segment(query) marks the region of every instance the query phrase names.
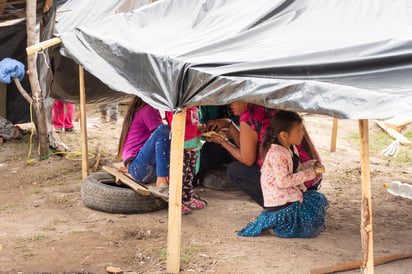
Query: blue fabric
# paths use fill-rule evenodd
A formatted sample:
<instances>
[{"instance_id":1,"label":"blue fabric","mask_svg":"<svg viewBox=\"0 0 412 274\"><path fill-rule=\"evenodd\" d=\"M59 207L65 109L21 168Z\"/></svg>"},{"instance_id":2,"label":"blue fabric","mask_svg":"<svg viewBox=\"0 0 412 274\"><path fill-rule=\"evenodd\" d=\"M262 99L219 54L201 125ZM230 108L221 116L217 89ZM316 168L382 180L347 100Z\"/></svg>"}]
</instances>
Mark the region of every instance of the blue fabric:
<instances>
[{"instance_id":1,"label":"blue fabric","mask_svg":"<svg viewBox=\"0 0 412 274\"><path fill-rule=\"evenodd\" d=\"M240 236L257 236L267 229L272 229L276 236L287 238L313 238L315 237L326 228L325 220L326 214L326 210L329 204L325 196L321 193L314 190L308 190L303 193L303 202L294 202L289 206L278 211L270 212L262 212L255 221L250 223L237 234Z\"/></svg>"},{"instance_id":2,"label":"blue fabric","mask_svg":"<svg viewBox=\"0 0 412 274\"><path fill-rule=\"evenodd\" d=\"M24 77L25 73L25 68L24 64L14 59L10 58L4 58L0 63L0 82L8 83L12 83L12 78L17 77L18 77L20 81L22 81Z\"/></svg>"},{"instance_id":3,"label":"blue fabric","mask_svg":"<svg viewBox=\"0 0 412 274\"><path fill-rule=\"evenodd\" d=\"M152 183L156 181L157 176L161 177L165 177L169 176L170 154L170 140L169 136L170 132L170 127L166 125L160 125L152 134L147 140L142 148L138 153L136 157L128 166L128 171L136 181L144 183Z\"/></svg>"}]
</instances>

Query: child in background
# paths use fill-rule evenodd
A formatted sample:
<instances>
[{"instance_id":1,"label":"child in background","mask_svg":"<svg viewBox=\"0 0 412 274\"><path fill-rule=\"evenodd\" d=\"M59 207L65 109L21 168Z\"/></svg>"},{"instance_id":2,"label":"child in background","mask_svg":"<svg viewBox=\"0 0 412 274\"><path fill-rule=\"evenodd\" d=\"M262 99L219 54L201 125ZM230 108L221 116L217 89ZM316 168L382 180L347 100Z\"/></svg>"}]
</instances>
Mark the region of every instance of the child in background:
<instances>
[{"instance_id":1,"label":"child in background","mask_svg":"<svg viewBox=\"0 0 412 274\"><path fill-rule=\"evenodd\" d=\"M56 132L62 132L64 128L65 133L66 132L73 132L74 128L73 121L75 113L75 104L70 103L66 103L55 99L52 109L52 121ZM65 109L65 105L66 107L66 112Z\"/></svg>"},{"instance_id":2,"label":"child in background","mask_svg":"<svg viewBox=\"0 0 412 274\"><path fill-rule=\"evenodd\" d=\"M311 160L300 164L296 146L301 143L303 136L303 120L297 113L288 111L278 111L272 118L262 143L261 152L263 163L261 171L261 183L265 208L255 221L250 223L237 234L241 236L257 236L262 232L266 230L280 237L314 238L325 229L325 217L328 204L326 197L321 193L314 190L308 190L303 182L313 179L324 172L323 166L316 160Z\"/></svg>"},{"instance_id":3,"label":"child in background","mask_svg":"<svg viewBox=\"0 0 412 274\"><path fill-rule=\"evenodd\" d=\"M120 161L122 159L125 166L130 174L136 181L147 184L156 182L156 187L151 187L151 191L154 195L168 200L168 180L170 164L170 126L164 125L159 111L147 104L139 96L133 96L126 113L123 123L122 130L119 142L117 159Z\"/></svg>"},{"instance_id":4,"label":"child in background","mask_svg":"<svg viewBox=\"0 0 412 274\"><path fill-rule=\"evenodd\" d=\"M193 184L194 176L196 173L196 165L201 144L200 139L201 135L206 129L206 125L204 125L199 122L198 111L196 107L186 108L186 123L185 132L183 172L182 193L182 215L190 214L192 209L200 209L205 207L207 203L194 197L198 196L193 194ZM167 110L166 115L166 119L169 125L172 127L173 113Z\"/></svg>"}]
</instances>

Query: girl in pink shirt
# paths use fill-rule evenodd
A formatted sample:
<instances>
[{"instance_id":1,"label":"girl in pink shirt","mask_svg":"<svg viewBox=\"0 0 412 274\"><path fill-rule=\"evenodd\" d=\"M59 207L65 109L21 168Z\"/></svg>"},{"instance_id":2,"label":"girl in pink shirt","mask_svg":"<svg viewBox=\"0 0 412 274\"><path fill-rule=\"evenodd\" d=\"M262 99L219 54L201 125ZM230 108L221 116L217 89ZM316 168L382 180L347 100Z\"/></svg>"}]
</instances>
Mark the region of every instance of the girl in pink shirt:
<instances>
[{"instance_id":1,"label":"girl in pink shirt","mask_svg":"<svg viewBox=\"0 0 412 274\"><path fill-rule=\"evenodd\" d=\"M193 191L193 184L194 176L196 173L196 166L201 145L200 139L201 135L205 130L206 126L200 123L197 108L195 107L186 108L186 122L185 131L184 148L183 171L182 194L182 214L187 214L191 213L191 209L200 209L205 207L206 205L205 201L201 200ZM172 127L173 113L169 111L166 114L166 119L169 125Z\"/></svg>"},{"instance_id":2,"label":"girl in pink shirt","mask_svg":"<svg viewBox=\"0 0 412 274\"><path fill-rule=\"evenodd\" d=\"M314 190L307 190L304 182L313 179L323 173L323 167L318 160L311 160L300 164L297 147L301 143L304 134L302 118L296 113L288 111L278 111L272 118L262 143L261 152L263 163L261 170L261 184L265 209L254 222L250 223L237 234L241 236L257 236L263 231L268 230L280 237L288 237L311 238L316 236L325 229L325 218L328 202L323 194Z\"/></svg>"}]
</instances>

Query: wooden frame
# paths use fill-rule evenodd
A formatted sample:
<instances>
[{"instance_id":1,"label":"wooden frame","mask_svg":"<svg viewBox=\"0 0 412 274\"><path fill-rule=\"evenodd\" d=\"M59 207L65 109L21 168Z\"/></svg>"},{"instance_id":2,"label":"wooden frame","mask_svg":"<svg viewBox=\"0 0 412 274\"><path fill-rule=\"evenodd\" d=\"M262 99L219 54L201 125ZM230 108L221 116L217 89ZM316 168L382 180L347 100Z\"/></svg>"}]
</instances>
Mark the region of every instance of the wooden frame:
<instances>
[{"instance_id":1,"label":"wooden frame","mask_svg":"<svg viewBox=\"0 0 412 274\"><path fill-rule=\"evenodd\" d=\"M183 161L183 148L185 124L185 118L186 114L184 110L174 115L174 119L172 131L171 160L171 165L170 184L168 232L167 273L179 273L180 269L181 219L181 197ZM370 177L368 120L359 120L361 165L362 173L362 217L361 221L362 251L364 255L363 268L365 274L369 274L374 273L373 240L372 219L372 211ZM85 102L84 87L83 68L79 65L79 71L81 102L81 130L84 134L82 136L82 151L83 157L82 173L85 177L85 170L88 170L87 147L86 119L85 114ZM336 121L335 127L337 133L337 118ZM84 148L87 152L83 152Z\"/></svg>"}]
</instances>

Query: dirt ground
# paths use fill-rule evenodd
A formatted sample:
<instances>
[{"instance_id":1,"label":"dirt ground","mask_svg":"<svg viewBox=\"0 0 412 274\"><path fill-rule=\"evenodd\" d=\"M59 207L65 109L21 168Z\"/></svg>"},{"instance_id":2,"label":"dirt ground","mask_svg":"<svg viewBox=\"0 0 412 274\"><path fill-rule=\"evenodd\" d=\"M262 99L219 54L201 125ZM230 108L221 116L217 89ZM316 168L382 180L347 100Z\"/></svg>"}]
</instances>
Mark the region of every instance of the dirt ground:
<instances>
[{"instance_id":1,"label":"dirt ground","mask_svg":"<svg viewBox=\"0 0 412 274\"><path fill-rule=\"evenodd\" d=\"M49 159L38 161L37 150L37 137L33 139L32 158L37 160L32 164L27 164L26 160L30 145L28 134L21 140L9 141L0 146L0 273L104 273L108 266L120 267L124 272L139 273L164 273L166 269L166 255L168 218L167 209L145 214L112 214L96 211L85 207L80 196L81 182L81 162L76 154L52 155ZM313 269L362 259L361 238L360 233L361 183L358 121L340 119L336 152L330 153L332 118L319 115L304 115L306 126L320 154L326 168L321 190L327 197L330 203L327 215L327 229L315 239L286 239L274 237L268 233L254 238L237 237L236 232L245 226L248 221L259 214L260 208L244 194L238 191L219 191L203 188L196 188L197 192L209 201L207 208L182 217L181 234L181 273L308 273ZM391 195L382 187L383 183L393 180L412 183L412 148L403 146L397 159L385 157L378 152L392 141L370 120L371 156L371 179L372 183L374 255L378 257L412 252L412 201ZM96 152L101 145L102 157L99 167L113 163L121 128L121 120L115 125L101 124L96 105L88 107L88 143L91 154L90 164L94 164ZM405 259L375 267L375 273L411 273L412 259ZM81 150L79 124L75 123L77 132L59 134L72 151ZM360 273L358 268L344 273Z\"/></svg>"}]
</instances>

